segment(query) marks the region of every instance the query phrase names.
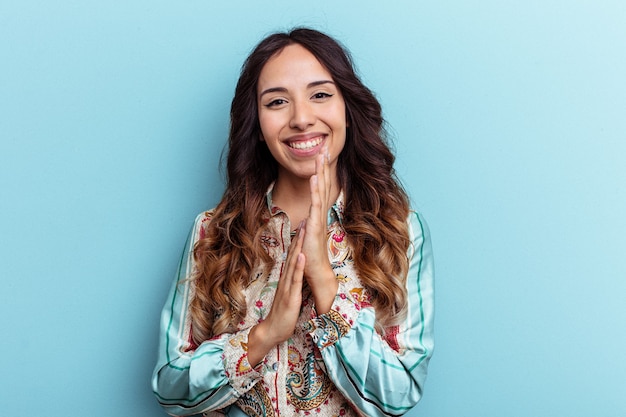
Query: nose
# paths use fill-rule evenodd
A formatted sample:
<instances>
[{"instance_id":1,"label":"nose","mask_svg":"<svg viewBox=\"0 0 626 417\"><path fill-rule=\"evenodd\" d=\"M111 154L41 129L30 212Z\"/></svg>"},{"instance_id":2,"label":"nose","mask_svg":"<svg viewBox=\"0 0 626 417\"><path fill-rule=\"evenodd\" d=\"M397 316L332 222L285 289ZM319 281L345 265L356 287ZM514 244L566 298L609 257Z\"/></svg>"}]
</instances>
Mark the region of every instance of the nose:
<instances>
[{"instance_id":1,"label":"nose","mask_svg":"<svg viewBox=\"0 0 626 417\"><path fill-rule=\"evenodd\" d=\"M292 103L292 109L290 123L290 127L300 130L305 130L309 127L315 124L315 116L312 108L310 103L306 100L293 100Z\"/></svg>"}]
</instances>

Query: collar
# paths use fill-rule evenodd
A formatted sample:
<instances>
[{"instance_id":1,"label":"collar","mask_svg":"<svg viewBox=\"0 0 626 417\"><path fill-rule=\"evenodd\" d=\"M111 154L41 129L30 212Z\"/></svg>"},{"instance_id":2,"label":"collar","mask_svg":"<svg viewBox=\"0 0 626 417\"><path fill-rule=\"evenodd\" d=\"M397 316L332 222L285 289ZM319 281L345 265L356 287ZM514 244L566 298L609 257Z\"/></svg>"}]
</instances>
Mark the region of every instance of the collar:
<instances>
[{"instance_id":1,"label":"collar","mask_svg":"<svg viewBox=\"0 0 626 417\"><path fill-rule=\"evenodd\" d=\"M340 192L336 200L333 205L329 209L327 216L327 224L331 224L335 222L335 221L339 221L339 223L343 223L345 205L344 202L344 194L342 189ZM273 204L272 198L272 194L275 183L276 182L272 182L268 188L266 192L266 200L267 206L269 210L270 216L272 217L280 213L284 213L281 208Z\"/></svg>"}]
</instances>

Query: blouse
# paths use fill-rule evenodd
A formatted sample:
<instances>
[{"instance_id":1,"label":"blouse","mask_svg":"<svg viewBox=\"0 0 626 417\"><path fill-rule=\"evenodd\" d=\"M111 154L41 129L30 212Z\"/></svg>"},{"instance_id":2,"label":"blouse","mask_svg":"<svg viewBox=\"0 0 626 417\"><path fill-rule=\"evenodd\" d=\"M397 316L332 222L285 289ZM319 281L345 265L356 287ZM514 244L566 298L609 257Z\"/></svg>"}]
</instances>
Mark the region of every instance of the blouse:
<instances>
[{"instance_id":1,"label":"blouse","mask_svg":"<svg viewBox=\"0 0 626 417\"><path fill-rule=\"evenodd\" d=\"M429 233L425 220L412 210L407 220L411 243L408 249L409 267L406 283L408 294L408 309L405 319L397 325L384 329L383 336L375 330L376 311L369 302L371 296L362 284L352 260L351 249L342 226L344 203L342 192L328 213L328 256L340 287L329 312L317 315L305 285L301 311L295 331L291 338L273 348L259 365L252 367L247 358L248 335L252 327L267 317L292 237L288 216L271 202L271 188L266 195L269 209L268 227L261 237L263 245L275 261L270 273L265 275L259 265L244 293L247 301L247 314L234 333L221 334L196 346L192 341L189 304L194 294L194 269L193 248L196 242L204 237L213 212L203 212L196 219L183 253L178 272L162 312L158 358L152 380L153 390L159 402L170 415L241 416L399 416L410 410L421 398L429 361L433 351L434 285L433 259Z\"/></svg>"}]
</instances>

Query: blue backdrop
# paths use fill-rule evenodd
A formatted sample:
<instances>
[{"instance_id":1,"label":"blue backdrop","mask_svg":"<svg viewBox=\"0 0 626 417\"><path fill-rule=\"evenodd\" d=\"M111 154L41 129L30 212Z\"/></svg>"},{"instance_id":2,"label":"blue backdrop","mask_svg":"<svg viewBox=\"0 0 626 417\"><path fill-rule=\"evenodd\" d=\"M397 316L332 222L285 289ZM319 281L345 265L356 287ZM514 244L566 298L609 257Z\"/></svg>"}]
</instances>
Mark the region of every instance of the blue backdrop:
<instances>
[{"instance_id":1,"label":"blue backdrop","mask_svg":"<svg viewBox=\"0 0 626 417\"><path fill-rule=\"evenodd\" d=\"M398 170L419 210L427 217L432 231L437 271L437 344L423 401L408 415L418 417L626 416L626 266L624 254L626 246L626 8L623 1L372 1L183 1L136 0L131 2L1 0L0 5L0 249L1 265L0 416L163 416L148 386L156 349L158 316L194 215L216 203L224 186L217 165L227 132L229 106L240 65L252 46L267 32L308 24L336 36L350 48L363 78L381 100L396 143Z\"/></svg>"}]
</instances>

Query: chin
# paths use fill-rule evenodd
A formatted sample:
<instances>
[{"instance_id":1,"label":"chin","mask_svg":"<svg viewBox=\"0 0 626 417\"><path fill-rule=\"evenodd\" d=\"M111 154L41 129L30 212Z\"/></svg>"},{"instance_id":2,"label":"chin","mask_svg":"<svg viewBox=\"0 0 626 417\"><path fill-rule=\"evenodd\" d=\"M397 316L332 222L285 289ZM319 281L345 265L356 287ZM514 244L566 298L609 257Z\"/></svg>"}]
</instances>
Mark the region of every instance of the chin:
<instances>
[{"instance_id":1,"label":"chin","mask_svg":"<svg viewBox=\"0 0 626 417\"><path fill-rule=\"evenodd\" d=\"M304 168L300 170L290 173L290 174L303 179L308 179L315 174L315 165L314 165L310 168Z\"/></svg>"},{"instance_id":2,"label":"chin","mask_svg":"<svg viewBox=\"0 0 626 417\"><path fill-rule=\"evenodd\" d=\"M305 173L304 173L297 175L298 177L302 179L308 180L316 173L313 171Z\"/></svg>"}]
</instances>

